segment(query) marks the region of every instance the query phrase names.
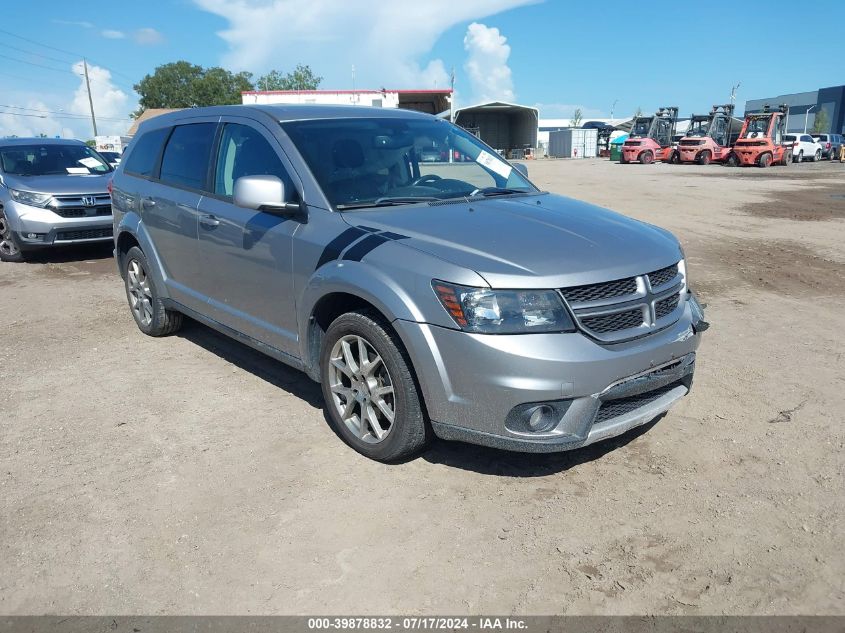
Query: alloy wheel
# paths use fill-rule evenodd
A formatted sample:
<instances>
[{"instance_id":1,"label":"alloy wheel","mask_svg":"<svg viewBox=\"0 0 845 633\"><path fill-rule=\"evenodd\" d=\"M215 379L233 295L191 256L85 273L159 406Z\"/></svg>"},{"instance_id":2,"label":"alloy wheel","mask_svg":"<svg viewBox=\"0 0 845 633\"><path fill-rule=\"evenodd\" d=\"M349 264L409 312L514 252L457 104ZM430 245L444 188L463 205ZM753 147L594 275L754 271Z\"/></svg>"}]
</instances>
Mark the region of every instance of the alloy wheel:
<instances>
[{"instance_id":1,"label":"alloy wheel","mask_svg":"<svg viewBox=\"0 0 845 633\"><path fill-rule=\"evenodd\" d=\"M12 238L10 228L5 217L0 216L0 253L7 257L11 258L17 256L19 252L19 248Z\"/></svg>"},{"instance_id":2,"label":"alloy wheel","mask_svg":"<svg viewBox=\"0 0 845 633\"><path fill-rule=\"evenodd\" d=\"M136 259L131 259L128 264L127 269L127 285L131 310L139 322L145 326L149 326L152 321L153 312L152 303L152 293L149 280L146 272L141 262Z\"/></svg>"},{"instance_id":3,"label":"alloy wheel","mask_svg":"<svg viewBox=\"0 0 845 633\"><path fill-rule=\"evenodd\" d=\"M336 342L331 351L328 376L333 405L344 424L358 439L366 443L375 444L384 441L392 429L396 413L396 406L393 382L382 358L372 345L361 336L351 334L342 337Z\"/></svg>"}]
</instances>

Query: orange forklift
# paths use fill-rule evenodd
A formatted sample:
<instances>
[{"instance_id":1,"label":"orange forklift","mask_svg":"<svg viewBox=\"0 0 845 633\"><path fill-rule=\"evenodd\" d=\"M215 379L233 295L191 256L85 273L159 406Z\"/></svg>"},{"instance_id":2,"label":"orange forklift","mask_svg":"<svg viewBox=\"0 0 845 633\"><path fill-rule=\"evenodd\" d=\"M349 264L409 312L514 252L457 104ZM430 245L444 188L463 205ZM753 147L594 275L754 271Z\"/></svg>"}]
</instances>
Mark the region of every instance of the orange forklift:
<instances>
[{"instance_id":1,"label":"orange forklift","mask_svg":"<svg viewBox=\"0 0 845 633\"><path fill-rule=\"evenodd\" d=\"M733 151L732 147L738 137L739 127L739 122L733 119L734 104L713 105L710 113L706 115L692 115L687 133L679 142L680 162L685 163L696 163L704 165L714 162L725 162L729 160Z\"/></svg>"},{"instance_id":2,"label":"orange forklift","mask_svg":"<svg viewBox=\"0 0 845 633\"><path fill-rule=\"evenodd\" d=\"M788 165L792 163L792 144L784 145L783 140L788 106L782 105L777 111L771 111L767 103L761 113L746 114L744 123L740 132L739 138L735 142L732 155L727 160L726 164L733 165L750 166L754 165L764 168L773 164L782 165Z\"/></svg>"},{"instance_id":3,"label":"orange forklift","mask_svg":"<svg viewBox=\"0 0 845 633\"><path fill-rule=\"evenodd\" d=\"M679 154L673 142L676 128L678 112L678 107L661 108L652 116L640 116L634 118L629 138L623 143L621 160L623 164L637 162L644 164L650 164L657 160L675 164L679 162Z\"/></svg>"}]
</instances>

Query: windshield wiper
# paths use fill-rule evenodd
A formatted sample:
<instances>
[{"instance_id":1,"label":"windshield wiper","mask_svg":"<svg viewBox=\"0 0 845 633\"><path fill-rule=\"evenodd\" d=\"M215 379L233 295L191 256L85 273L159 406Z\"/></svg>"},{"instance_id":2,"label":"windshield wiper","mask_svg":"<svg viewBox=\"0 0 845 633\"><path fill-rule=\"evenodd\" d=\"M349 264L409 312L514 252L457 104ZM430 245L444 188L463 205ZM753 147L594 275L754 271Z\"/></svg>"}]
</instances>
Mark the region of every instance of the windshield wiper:
<instances>
[{"instance_id":1,"label":"windshield wiper","mask_svg":"<svg viewBox=\"0 0 845 633\"><path fill-rule=\"evenodd\" d=\"M507 188L493 187L483 187L472 192L471 197L481 196L486 197L514 194L524 194L530 192L523 190Z\"/></svg>"},{"instance_id":2,"label":"windshield wiper","mask_svg":"<svg viewBox=\"0 0 845 633\"><path fill-rule=\"evenodd\" d=\"M406 197L382 197L370 202L366 202L343 204L337 205L336 208L343 210L362 208L372 208L384 206L393 206L428 202L439 201L440 198L427 196L415 197L408 196Z\"/></svg>"}]
</instances>

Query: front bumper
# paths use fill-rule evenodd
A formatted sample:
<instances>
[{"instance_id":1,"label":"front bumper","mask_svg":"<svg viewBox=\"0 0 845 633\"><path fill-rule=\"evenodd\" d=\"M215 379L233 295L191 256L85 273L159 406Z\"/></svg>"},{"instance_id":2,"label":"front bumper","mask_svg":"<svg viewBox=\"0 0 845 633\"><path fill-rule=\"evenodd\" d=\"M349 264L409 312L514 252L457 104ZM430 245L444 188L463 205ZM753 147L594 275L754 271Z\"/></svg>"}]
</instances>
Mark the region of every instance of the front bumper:
<instances>
[{"instance_id":1,"label":"front bumper","mask_svg":"<svg viewBox=\"0 0 845 633\"><path fill-rule=\"evenodd\" d=\"M4 203L4 212L19 246L23 250L33 250L53 246L92 243L103 243L113 240L113 220L111 215L65 218L48 209L26 205L9 200ZM29 237L32 233L37 237Z\"/></svg>"},{"instance_id":2,"label":"front bumper","mask_svg":"<svg viewBox=\"0 0 845 633\"><path fill-rule=\"evenodd\" d=\"M690 391L700 334L693 326L694 314L687 300L682 317L670 327L640 339L612 345L602 345L579 333L516 335L476 335L425 324L395 321L396 327L412 357L434 431L439 437L527 452L549 452L570 450L612 437L653 420ZM549 404L562 413L548 429L537 433L513 422L513 412L533 404Z\"/></svg>"}]
</instances>

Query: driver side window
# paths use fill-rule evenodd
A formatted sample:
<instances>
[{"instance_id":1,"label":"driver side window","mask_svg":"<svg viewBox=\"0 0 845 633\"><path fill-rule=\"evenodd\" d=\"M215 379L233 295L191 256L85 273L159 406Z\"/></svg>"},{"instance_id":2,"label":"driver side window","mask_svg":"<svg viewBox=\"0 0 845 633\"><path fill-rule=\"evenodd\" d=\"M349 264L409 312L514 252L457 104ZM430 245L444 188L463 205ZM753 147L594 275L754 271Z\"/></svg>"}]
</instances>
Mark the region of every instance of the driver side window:
<instances>
[{"instance_id":1,"label":"driver side window","mask_svg":"<svg viewBox=\"0 0 845 633\"><path fill-rule=\"evenodd\" d=\"M240 177L258 175L271 175L280 178L284 184L286 192L295 192L292 181L285 170L277 153L260 132L248 126L239 124L226 124L222 133L218 151L214 182L214 193L229 198L233 196L234 182Z\"/></svg>"}]
</instances>

